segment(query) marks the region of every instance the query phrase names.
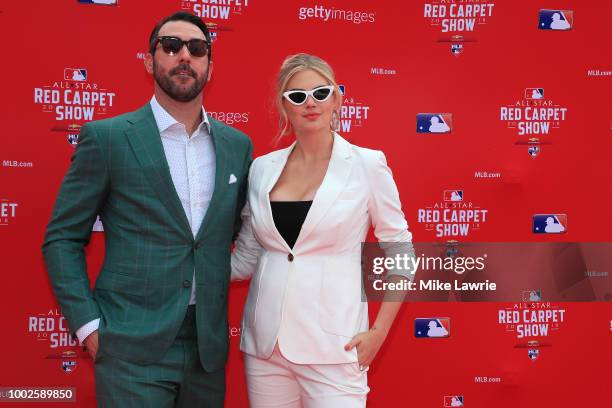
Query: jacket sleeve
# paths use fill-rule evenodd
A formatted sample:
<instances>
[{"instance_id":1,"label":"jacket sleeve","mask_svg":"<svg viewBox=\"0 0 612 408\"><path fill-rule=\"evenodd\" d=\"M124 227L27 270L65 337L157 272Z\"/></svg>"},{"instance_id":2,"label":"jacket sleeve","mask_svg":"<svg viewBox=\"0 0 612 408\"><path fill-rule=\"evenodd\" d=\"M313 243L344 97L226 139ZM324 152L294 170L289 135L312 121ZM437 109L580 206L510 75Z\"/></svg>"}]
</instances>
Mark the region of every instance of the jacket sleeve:
<instances>
[{"instance_id":1,"label":"jacket sleeve","mask_svg":"<svg viewBox=\"0 0 612 408\"><path fill-rule=\"evenodd\" d=\"M250 206L247 199L246 203L242 209L241 214L241 228L235 243L234 251L231 256L231 280L245 280L250 278L254 273L260 256L263 250L263 248L257 240L253 231L251 218L252 216ZM257 164L257 160L255 160L250 169L248 180L249 189L252 189L252 178L254 170Z\"/></svg>"},{"instance_id":2,"label":"jacket sleeve","mask_svg":"<svg viewBox=\"0 0 612 408\"><path fill-rule=\"evenodd\" d=\"M242 227L235 243L235 247L231 257L231 280L245 280L250 278L255 271L258 260L263 250L262 246L258 242L252 230L250 205L247 202L241 214L242 222Z\"/></svg>"},{"instance_id":3,"label":"jacket sleeve","mask_svg":"<svg viewBox=\"0 0 612 408\"><path fill-rule=\"evenodd\" d=\"M100 317L100 310L93 297L87 272L84 248L89 242L93 224L106 199L109 189L109 175L95 130L89 123L81 129L78 145L72 157L70 167L62 183L46 233L42 250L50 281L59 305L70 329L73 333L85 324Z\"/></svg>"},{"instance_id":4,"label":"jacket sleeve","mask_svg":"<svg viewBox=\"0 0 612 408\"><path fill-rule=\"evenodd\" d=\"M245 166L245 173L247 176L242 178L243 180L240 185L239 190L238 201L236 207L236 212L234 228L233 235L233 239L235 240L241 228L242 220L241 216L241 212L246 203L248 184L248 176L250 169L253 160L252 156L253 148L252 141L245 136L248 142L248 146L246 150L246 154L244 158Z\"/></svg>"},{"instance_id":5,"label":"jacket sleeve","mask_svg":"<svg viewBox=\"0 0 612 408\"><path fill-rule=\"evenodd\" d=\"M412 235L408 229L407 222L401 208L401 203L398 190L393 178L391 170L387 165L385 154L379 151L373 151L374 157L366 164L366 171L370 188L370 194L368 202L368 207L375 235L379 242L380 247L384 250L386 258L393 257L397 255L414 257L414 249L412 243ZM403 270L388 270L389 275L402 275L413 281L415 271Z\"/></svg>"}]
</instances>

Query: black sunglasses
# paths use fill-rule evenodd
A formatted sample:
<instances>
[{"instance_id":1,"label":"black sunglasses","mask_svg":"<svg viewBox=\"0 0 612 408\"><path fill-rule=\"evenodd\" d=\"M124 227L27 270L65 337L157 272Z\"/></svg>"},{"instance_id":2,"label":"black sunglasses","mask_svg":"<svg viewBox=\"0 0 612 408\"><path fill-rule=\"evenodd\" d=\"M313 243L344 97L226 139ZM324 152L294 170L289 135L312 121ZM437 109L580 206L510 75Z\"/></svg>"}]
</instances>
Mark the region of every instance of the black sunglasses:
<instances>
[{"instance_id":1,"label":"black sunglasses","mask_svg":"<svg viewBox=\"0 0 612 408\"><path fill-rule=\"evenodd\" d=\"M169 55L174 55L178 54L185 44L190 54L194 57L203 57L209 54L209 49L210 45L209 42L203 39L192 39L185 41L177 37L169 36L161 36L156 39L161 45L163 51Z\"/></svg>"}]
</instances>

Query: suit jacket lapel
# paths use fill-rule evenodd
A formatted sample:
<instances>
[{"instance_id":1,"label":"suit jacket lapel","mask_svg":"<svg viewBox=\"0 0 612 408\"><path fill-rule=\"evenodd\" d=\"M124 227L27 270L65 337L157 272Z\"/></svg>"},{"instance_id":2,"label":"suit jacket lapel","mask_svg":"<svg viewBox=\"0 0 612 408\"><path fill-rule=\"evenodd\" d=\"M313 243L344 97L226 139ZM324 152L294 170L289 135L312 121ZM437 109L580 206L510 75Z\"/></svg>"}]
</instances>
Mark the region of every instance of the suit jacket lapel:
<instances>
[{"instance_id":1,"label":"suit jacket lapel","mask_svg":"<svg viewBox=\"0 0 612 408\"><path fill-rule=\"evenodd\" d=\"M301 242L305 240L339 196L347 182L351 171L352 165L350 144L338 134L335 134L331 157L328 166L327 170L321 185L317 191L310 209L303 224L297 240L294 246L294 250L298 249Z\"/></svg>"},{"instance_id":2,"label":"suit jacket lapel","mask_svg":"<svg viewBox=\"0 0 612 408\"><path fill-rule=\"evenodd\" d=\"M127 121L133 124L126 132L129 143L150 184L157 193L161 201L183 230L191 236L191 231L188 220L179 199L171 177L168 164L164 152L160 134L149 104L139 110Z\"/></svg>"},{"instance_id":3,"label":"suit jacket lapel","mask_svg":"<svg viewBox=\"0 0 612 408\"><path fill-rule=\"evenodd\" d=\"M230 158L230 147L223 128L217 123L211 120L211 135L215 150L215 184L213 194L208 209L196 236L196 241L201 238L205 231L210 229L217 215L219 207L223 204L223 200L226 191L229 185L229 178L230 172L228 166L228 161Z\"/></svg>"},{"instance_id":4,"label":"suit jacket lapel","mask_svg":"<svg viewBox=\"0 0 612 408\"><path fill-rule=\"evenodd\" d=\"M292 251L278 231L274 222L269 196L269 194L276 184L285 166L289 156L296 144L296 141L292 145L277 152L277 154L270 158L270 164L265 166L259 191L259 201L262 209L264 224L268 231L269 235L274 237L287 251Z\"/></svg>"},{"instance_id":5,"label":"suit jacket lapel","mask_svg":"<svg viewBox=\"0 0 612 408\"><path fill-rule=\"evenodd\" d=\"M259 200L263 213L264 224L270 236L274 237L286 250L294 252L299 249L300 243L308 237L341 193L349 178L352 166L350 143L337 134L334 138L332 153L325 176L315 196L311 207L303 224L297 240L292 250L288 246L286 242L282 237L275 226L271 209L269 194L276 184L286 164L288 158L295 145L295 142L289 147L280 151L270 159L270 165L265 167L259 191Z\"/></svg>"}]
</instances>

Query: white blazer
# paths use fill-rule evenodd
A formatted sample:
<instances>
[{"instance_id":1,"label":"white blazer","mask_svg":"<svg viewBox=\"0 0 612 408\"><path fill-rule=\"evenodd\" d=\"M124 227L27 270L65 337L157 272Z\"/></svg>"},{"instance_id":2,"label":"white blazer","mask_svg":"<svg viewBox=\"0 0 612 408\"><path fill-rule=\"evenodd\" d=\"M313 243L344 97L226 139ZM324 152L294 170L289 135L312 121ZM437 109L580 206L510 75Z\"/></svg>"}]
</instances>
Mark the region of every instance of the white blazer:
<instances>
[{"instance_id":1,"label":"white blazer","mask_svg":"<svg viewBox=\"0 0 612 408\"><path fill-rule=\"evenodd\" d=\"M266 360L271 355L277 342L283 355L292 362L302 364L332 364L357 362L356 348L346 352L343 347L355 334L369 330L367 302L362 301L361 274L361 244L365 239L371 224L378 240L384 242L411 242L411 236L401 206L398 191L383 153L353 145L335 133L330 161L323 181L316 194L293 249L289 247L276 228L273 219L269 197L269 193L275 185L295 144L260 157L251 164L247 204L241 214L243 222L232 257L232 281L252 278L242 320L241 351Z\"/></svg>"}]
</instances>

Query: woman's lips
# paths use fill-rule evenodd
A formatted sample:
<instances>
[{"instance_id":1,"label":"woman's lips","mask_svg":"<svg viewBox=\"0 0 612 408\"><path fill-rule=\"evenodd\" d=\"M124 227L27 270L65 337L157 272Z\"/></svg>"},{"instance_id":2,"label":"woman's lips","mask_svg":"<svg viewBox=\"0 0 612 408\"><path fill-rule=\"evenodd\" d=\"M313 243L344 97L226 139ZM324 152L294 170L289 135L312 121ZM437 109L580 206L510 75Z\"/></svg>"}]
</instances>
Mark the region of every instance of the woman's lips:
<instances>
[{"instance_id":1,"label":"woman's lips","mask_svg":"<svg viewBox=\"0 0 612 408\"><path fill-rule=\"evenodd\" d=\"M311 120L317 119L321 114L317 113L312 113L304 115L305 118Z\"/></svg>"}]
</instances>

